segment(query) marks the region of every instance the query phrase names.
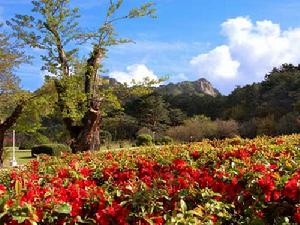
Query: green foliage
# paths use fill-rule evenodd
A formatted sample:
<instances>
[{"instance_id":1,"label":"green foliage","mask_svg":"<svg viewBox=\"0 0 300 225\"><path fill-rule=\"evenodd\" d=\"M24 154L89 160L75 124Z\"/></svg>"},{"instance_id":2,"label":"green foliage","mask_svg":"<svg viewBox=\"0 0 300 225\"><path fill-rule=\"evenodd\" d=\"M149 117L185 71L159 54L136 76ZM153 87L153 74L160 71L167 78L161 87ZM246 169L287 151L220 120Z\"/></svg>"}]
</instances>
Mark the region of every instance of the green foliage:
<instances>
[{"instance_id":1,"label":"green foliage","mask_svg":"<svg viewBox=\"0 0 300 225\"><path fill-rule=\"evenodd\" d=\"M226 98L224 108L224 112L223 116L226 118L230 118L239 121L246 121L256 116L256 112L255 109L258 105L260 96L261 87L256 84L252 84L254 85L247 85L244 87L238 87L227 97Z\"/></svg>"},{"instance_id":2,"label":"green foliage","mask_svg":"<svg viewBox=\"0 0 300 225\"><path fill-rule=\"evenodd\" d=\"M160 145L168 145L173 143L174 142L172 138L168 136L165 136L155 139L155 144Z\"/></svg>"},{"instance_id":3,"label":"green foliage","mask_svg":"<svg viewBox=\"0 0 300 225\"><path fill-rule=\"evenodd\" d=\"M49 143L49 139L45 136L39 133L40 132L36 132L34 133L29 133L21 134L17 135L17 144L19 145L19 149L24 150L32 149L34 146L38 145L45 144Z\"/></svg>"},{"instance_id":4,"label":"green foliage","mask_svg":"<svg viewBox=\"0 0 300 225\"><path fill-rule=\"evenodd\" d=\"M117 113L111 116L103 118L103 122L102 129L110 132L113 140L117 140L132 139L135 135L137 132L139 128L136 119L133 117L128 115L121 112L122 113Z\"/></svg>"},{"instance_id":5,"label":"green foliage","mask_svg":"<svg viewBox=\"0 0 300 225\"><path fill-rule=\"evenodd\" d=\"M38 132L38 130L42 129L42 124L41 124L43 115L44 116L46 116L53 112L55 101L51 100L49 95L42 95L38 97L37 97L29 102L24 106L23 112L19 119L18 119L14 129L18 132L27 133L31 133Z\"/></svg>"},{"instance_id":6,"label":"green foliage","mask_svg":"<svg viewBox=\"0 0 300 225\"><path fill-rule=\"evenodd\" d=\"M71 8L69 4L70 0L49 1L51 0L39 1L32 1L33 6L32 11L32 15L17 15L6 23L12 28L13 34L25 43L25 44L35 48L43 49L48 54L40 56L45 63L43 68L53 74L58 74L59 68L64 65L59 65L57 61L57 51L56 47L57 45L56 38L59 37L61 42L65 45L74 44L74 40L78 40L79 36L79 29L77 20L79 17L78 8ZM72 63L79 49L73 47L64 53L67 60Z\"/></svg>"},{"instance_id":7,"label":"green foliage","mask_svg":"<svg viewBox=\"0 0 300 225\"><path fill-rule=\"evenodd\" d=\"M164 130L167 124L169 124L169 116L168 105L159 94L154 93L137 99L127 104L125 112L126 112L130 115L134 116L138 121L140 125L141 126L146 127L152 130L153 131L159 131Z\"/></svg>"},{"instance_id":8,"label":"green foliage","mask_svg":"<svg viewBox=\"0 0 300 225\"><path fill-rule=\"evenodd\" d=\"M142 134L138 136L137 135L136 145L139 146L147 146L152 145L152 143L153 139L151 135L146 134Z\"/></svg>"},{"instance_id":9,"label":"green foliage","mask_svg":"<svg viewBox=\"0 0 300 225\"><path fill-rule=\"evenodd\" d=\"M115 0L107 1L108 5L104 13L103 23L98 25L96 29L86 32L80 27L79 20L79 9L71 7L71 2L68 0L42 0L44 1L32 0L33 7L31 15L17 15L6 23L12 28L14 37L18 38L23 44L34 48L43 50L46 54L40 56L44 62L43 70L48 71L52 76L47 79L55 84L55 90L57 94L57 107L60 111L70 135L76 141L81 138L85 138L82 133L83 127L87 125L86 121L91 113L89 112L96 112L104 117L111 111L121 109L121 100L117 93L121 93L115 87L105 86L106 79L101 77L98 73L103 72L103 59L105 58L110 46L131 42L128 38L120 38L115 30L115 22L147 16L154 17L155 10L153 3L146 3L125 13L122 9L123 4L123 0ZM82 58L78 56L79 48L83 44L90 44L92 49L89 55ZM75 135L74 126L78 131Z\"/></svg>"},{"instance_id":10,"label":"green foliage","mask_svg":"<svg viewBox=\"0 0 300 225\"><path fill-rule=\"evenodd\" d=\"M272 115L274 120L278 120L289 112L297 112L297 107L299 102L300 84L300 66L295 66L288 64L284 64L279 68L275 68L268 74L266 76L264 81L243 87L238 87L226 98L226 102L224 106L224 114L222 116L244 122L252 119L253 118L265 118Z\"/></svg>"},{"instance_id":11,"label":"green foliage","mask_svg":"<svg viewBox=\"0 0 300 225\"><path fill-rule=\"evenodd\" d=\"M36 142L31 140L27 140L27 141L22 142L20 146L19 147L20 150L25 150L32 149L36 144Z\"/></svg>"},{"instance_id":12,"label":"green foliage","mask_svg":"<svg viewBox=\"0 0 300 225\"><path fill-rule=\"evenodd\" d=\"M299 133L300 131L300 124L297 123L297 119L298 117L297 113L290 112L292 113L289 113L280 118L280 119L276 125L277 134L288 134Z\"/></svg>"},{"instance_id":13,"label":"green foliage","mask_svg":"<svg viewBox=\"0 0 300 225\"><path fill-rule=\"evenodd\" d=\"M22 46L12 38L8 31L4 28L2 24L0 24L0 119L3 120L8 116L9 116L16 106L18 102L19 102L31 95L27 92L22 90L19 85L20 81L18 77L14 73L15 69L16 69L23 63L28 63L29 59L22 50Z\"/></svg>"},{"instance_id":14,"label":"green foliage","mask_svg":"<svg viewBox=\"0 0 300 225\"><path fill-rule=\"evenodd\" d=\"M64 152L71 152L71 151L70 147L62 144L43 144L45 145L40 145L36 146L31 149L32 151L32 156L35 156L41 154L45 154L53 156L62 156L60 155Z\"/></svg>"},{"instance_id":15,"label":"green foliage","mask_svg":"<svg viewBox=\"0 0 300 225\"><path fill-rule=\"evenodd\" d=\"M60 84L64 89L60 96L61 97L60 102L61 100L60 104L64 104L64 108L61 112L63 118L70 118L78 122L83 118L85 113L87 109L87 95L82 91L84 87L83 86L84 80L83 82L84 77L81 71L75 71L75 75L68 77L64 77L60 80L55 82L59 82Z\"/></svg>"},{"instance_id":16,"label":"green foliage","mask_svg":"<svg viewBox=\"0 0 300 225\"><path fill-rule=\"evenodd\" d=\"M169 108L169 113L170 125L173 126L177 126L183 124L184 120L188 119L187 118L187 116L181 109L175 108Z\"/></svg>"},{"instance_id":17,"label":"green foliage","mask_svg":"<svg viewBox=\"0 0 300 225\"><path fill-rule=\"evenodd\" d=\"M200 93L202 94L193 93L196 91L192 91L192 93L183 93L176 95L166 95L162 93L162 95L167 102L168 103L169 103L172 108L177 108L181 110L183 112L190 117L202 114L214 119L218 118L223 112L223 106L225 99L225 97L219 95L215 97L207 95Z\"/></svg>"},{"instance_id":18,"label":"green foliage","mask_svg":"<svg viewBox=\"0 0 300 225\"><path fill-rule=\"evenodd\" d=\"M278 68L275 68L266 76L264 81L241 87L237 87L232 93L227 96L221 96L213 97L204 95L190 94L185 93L181 90L175 88L173 95L167 95L169 90L165 90L166 93L162 92L163 97L169 103L171 107L180 109L190 117L201 114L222 121L234 120L238 122L238 132L236 132L237 128L236 124L226 125L223 122L219 123L219 127L224 125L226 129L232 127L234 132L227 130L226 133L239 133L244 137L254 137L257 135L266 135L287 134L299 132L299 124L300 102L300 65L296 66L285 64ZM183 127L177 126L173 128L173 133L188 133L189 131L183 131ZM218 128L219 133L214 137L225 137L223 130ZM192 90L190 86L186 85L187 92ZM168 87L174 89L173 84Z\"/></svg>"},{"instance_id":19,"label":"green foliage","mask_svg":"<svg viewBox=\"0 0 300 225\"><path fill-rule=\"evenodd\" d=\"M41 118L41 129L37 131L42 134L48 138L52 143L67 143L70 137L68 132L66 128L63 123L63 119L60 113L56 107L54 107L54 111L50 114Z\"/></svg>"}]
</instances>

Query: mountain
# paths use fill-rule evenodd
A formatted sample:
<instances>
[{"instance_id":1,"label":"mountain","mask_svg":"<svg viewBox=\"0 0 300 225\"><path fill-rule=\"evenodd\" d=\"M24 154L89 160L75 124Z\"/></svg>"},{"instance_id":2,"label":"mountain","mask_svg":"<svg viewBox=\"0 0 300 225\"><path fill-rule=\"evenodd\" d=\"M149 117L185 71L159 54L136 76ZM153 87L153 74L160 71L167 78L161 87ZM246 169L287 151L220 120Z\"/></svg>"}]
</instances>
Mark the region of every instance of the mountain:
<instances>
[{"instance_id":1,"label":"mountain","mask_svg":"<svg viewBox=\"0 0 300 225\"><path fill-rule=\"evenodd\" d=\"M196 95L200 96L205 94L214 97L220 95L220 92L212 86L212 84L204 78L201 78L195 81L185 81L177 83L171 83L164 85L160 85L159 87L155 87L154 90L156 92L163 96L172 96L174 97L180 95ZM103 86L115 86L120 84L116 79L106 76L102 77L105 78L108 82Z\"/></svg>"},{"instance_id":2,"label":"mountain","mask_svg":"<svg viewBox=\"0 0 300 225\"><path fill-rule=\"evenodd\" d=\"M157 88L157 92L162 95L167 96L187 95L202 95L204 94L209 95L215 97L221 94L220 93L217 89L214 88L210 82L203 78L202 78L195 81L185 81L174 84L175 83L170 83L166 85L162 85Z\"/></svg>"}]
</instances>

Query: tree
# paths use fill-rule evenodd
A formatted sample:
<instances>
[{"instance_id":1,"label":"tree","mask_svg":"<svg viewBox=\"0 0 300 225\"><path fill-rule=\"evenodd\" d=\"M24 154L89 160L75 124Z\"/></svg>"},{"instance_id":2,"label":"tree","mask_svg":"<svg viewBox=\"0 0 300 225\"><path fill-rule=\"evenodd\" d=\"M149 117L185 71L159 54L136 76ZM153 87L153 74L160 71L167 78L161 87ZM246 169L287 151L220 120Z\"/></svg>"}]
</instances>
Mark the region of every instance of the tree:
<instances>
[{"instance_id":1,"label":"tree","mask_svg":"<svg viewBox=\"0 0 300 225\"><path fill-rule=\"evenodd\" d=\"M113 141L119 140L132 139L138 130L138 124L135 118L124 113L123 111L112 116L106 117L103 120L103 129L111 133Z\"/></svg>"},{"instance_id":2,"label":"tree","mask_svg":"<svg viewBox=\"0 0 300 225\"><path fill-rule=\"evenodd\" d=\"M1 30L0 35L0 104L1 108L0 115L1 122L0 123L0 166L2 166L3 161L2 157L4 149L4 138L5 134L15 123L20 116L26 103L30 100L30 94L27 92L21 90L19 86L19 80L14 74L14 69L24 62L28 62L28 57L25 56L24 52L19 50L20 45L12 40L11 36L7 34L7 31L4 31L2 25L0 25Z\"/></svg>"},{"instance_id":3,"label":"tree","mask_svg":"<svg viewBox=\"0 0 300 225\"><path fill-rule=\"evenodd\" d=\"M251 84L253 85L247 85L243 87L238 87L228 96L226 98L224 113L223 113L225 118L228 119L233 119L239 121L247 121L255 117L257 112L256 110L259 104L260 100L260 85L256 84Z\"/></svg>"},{"instance_id":4,"label":"tree","mask_svg":"<svg viewBox=\"0 0 300 225\"><path fill-rule=\"evenodd\" d=\"M100 144L99 136L100 132L100 126L103 115L103 107L104 103L111 99L115 102L115 99L111 92L105 91L101 88L105 80L101 78L98 73L102 66L102 62L110 46L129 42L130 40L118 38L114 26L115 22L128 19L147 16L153 17L154 12L153 3L147 3L138 8L134 8L124 15L118 16L120 9L123 4L123 0L112 0L108 1L108 8L103 22L95 32L84 32L80 29L78 21L79 16L79 9L70 7L70 0L44 0L42 1L32 0L33 6L32 13L37 15L36 17L29 15L17 15L11 20L6 23L13 28L15 36L31 47L42 49L48 53L41 58L45 61L44 69L55 75L54 80L58 97L58 105L62 114L64 123L68 130L72 139L71 147L74 152L98 149ZM79 61L77 54L79 50L77 47L85 43L91 43L93 47L89 55L85 61L80 63L80 67L77 67Z\"/></svg>"},{"instance_id":5,"label":"tree","mask_svg":"<svg viewBox=\"0 0 300 225\"><path fill-rule=\"evenodd\" d=\"M169 108L169 113L170 125L173 126L178 126L182 124L183 124L184 120L186 120L187 117L185 113L183 113L180 109L176 108Z\"/></svg>"},{"instance_id":6,"label":"tree","mask_svg":"<svg viewBox=\"0 0 300 225\"><path fill-rule=\"evenodd\" d=\"M296 66L289 64L285 64L278 68L274 68L271 73L267 74L264 81L261 84L261 101L260 106L258 110L260 113L260 117L270 114L274 115L276 120L280 118L284 115L295 110L297 112L297 101L299 100L300 86L300 65Z\"/></svg>"},{"instance_id":7,"label":"tree","mask_svg":"<svg viewBox=\"0 0 300 225\"><path fill-rule=\"evenodd\" d=\"M152 130L153 131L158 132L162 130L170 123L168 105L159 94L155 93L152 93L152 94L139 98L127 105L127 109L124 111L126 112L130 115L135 117L138 121L140 126L142 127L146 127Z\"/></svg>"}]
</instances>

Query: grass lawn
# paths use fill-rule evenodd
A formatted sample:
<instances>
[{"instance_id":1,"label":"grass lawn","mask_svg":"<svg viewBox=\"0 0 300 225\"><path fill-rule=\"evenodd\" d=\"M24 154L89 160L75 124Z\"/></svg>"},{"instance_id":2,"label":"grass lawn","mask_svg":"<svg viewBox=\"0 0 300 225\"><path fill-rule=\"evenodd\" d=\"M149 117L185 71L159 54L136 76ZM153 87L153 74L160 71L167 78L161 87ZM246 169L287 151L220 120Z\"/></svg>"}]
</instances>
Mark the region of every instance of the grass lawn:
<instances>
[{"instance_id":1,"label":"grass lawn","mask_svg":"<svg viewBox=\"0 0 300 225\"><path fill-rule=\"evenodd\" d=\"M29 160L34 159L31 155L31 150L17 150L16 153L16 160L18 164L19 165L27 163ZM9 148L5 150L4 157L4 167L9 167L10 163L10 161L12 158L12 154L13 154L11 149Z\"/></svg>"}]
</instances>

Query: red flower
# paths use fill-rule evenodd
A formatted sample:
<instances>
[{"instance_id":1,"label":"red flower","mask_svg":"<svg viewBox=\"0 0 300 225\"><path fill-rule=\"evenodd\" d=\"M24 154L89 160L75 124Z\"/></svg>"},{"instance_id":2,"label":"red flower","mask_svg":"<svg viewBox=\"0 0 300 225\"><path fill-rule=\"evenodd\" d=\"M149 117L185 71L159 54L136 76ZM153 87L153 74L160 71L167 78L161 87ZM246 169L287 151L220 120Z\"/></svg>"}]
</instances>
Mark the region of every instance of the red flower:
<instances>
[{"instance_id":1,"label":"red flower","mask_svg":"<svg viewBox=\"0 0 300 225\"><path fill-rule=\"evenodd\" d=\"M276 201L280 199L281 192L277 190L273 192L273 200Z\"/></svg>"},{"instance_id":2,"label":"red flower","mask_svg":"<svg viewBox=\"0 0 300 225\"><path fill-rule=\"evenodd\" d=\"M113 159L113 154L110 152L108 152L105 156L107 160L109 160Z\"/></svg>"},{"instance_id":3,"label":"red flower","mask_svg":"<svg viewBox=\"0 0 300 225\"><path fill-rule=\"evenodd\" d=\"M265 173L267 170L266 166L264 165L257 164L252 167L252 171L255 172Z\"/></svg>"},{"instance_id":4,"label":"red flower","mask_svg":"<svg viewBox=\"0 0 300 225\"><path fill-rule=\"evenodd\" d=\"M0 195L6 192L6 187L4 185L0 184Z\"/></svg>"},{"instance_id":5,"label":"red flower","mask_svg":"<svg viewBox=\"0 0 300 225\"><path fill-rule=\"evenodd\" d=\"M200 155L199 151L194 151L190 154L193 158L193 159L197 160L200 156Z\"/></svg>"},{"instance_id":6,"label":"red flower","mask_svg":"<svg viewBox=\"0 0 300 225\"><path fill-rule=\"evenodd\" d=\"M297 211L294 215L293 217L296 223L300 224L300 206L299 208L298 206Z\"/></svg>"},{"instance_id":7,"label":"red flower","mask_svg":"<svg viewBox=\"0 0 300 225\"><path fill-rule=\"evenodd\" d=\"M262 219L264 218L264 213L261 211L257 211L256 213L257 217L258 217Z\"/></svg>"},{"instance_id":8,"label":"red flower","mask_svg":"<svg viewBox=\"0 0 300 225\"><path fill-rule=\"evenodd\" d=\"M211 218L211 219L214 223L217 222L218 219L216 215L212 215Z\"/></svg>"},{"instance_id":9,"label":"red flower","mask_svg":"<svg viewBox=\"0 0 300 225\"><path fill-rule=\"evenodd\" d=\"M181 159L176 159L175 161L174 159L172 163L176 169L179 170L183 169L185 166L186 168L187 162Z\"/></svg>"},{"instance_id":10,"label":"red flower","mask_svg":"<svg viewBox=\"0 0 300 225\"><path fill-rule=\"evenodd\" d=\"M161 225L165 224L165 220L161 217L158 217L153 220L155 225Z\"/></svg>"},{"instance_id":11,"label":"red flower","mask_svg":"<svg viewBox=\"0 0 300 225\"><path fill-rule=\"evenodd\" d=\"M270 167L271 170L274 170L278 168L279 167L275 164L271 164Z\"/></svg>"},{"instance_id":12,"label":"red flower","mask_svg":"<svg viewBox=\"0 0 300 225\"><path fill-rule=\"evenodd\" d=\"M69 175L69 170L66 168L63 168L59 169L57 173L58 173L58 177L63 178L67 178Z\"/></svg>"},{"instance_id":13,"label":"red flower","mask_svg":"<svg viewBox=\"0 0 300 225\"><path fill-rule=\"evenodd\" d=\"M267 175L259 179L258 183L260 187L261 187L264 192L266 192L273 191L275 188L275 181L274 183L273 178L269 175Z\"/></svg>"},{"instance_id":14,"label":"red flower","mask_svg":"<svg viewBox=\"0 0 300 225\"><path fill-rule=\"evenodd\" d=\"M277 145L280 145L284 143L284 140L282 139L277 139L276 142Z\"/></svg>"},{"instance_id":15,"label":"red flower","mask_svg":"<svg viewBox=\"0 0 300 225\"><path fill-rule=\"evenodd\" d=\"M238 180L237 177L233 177L231 183L234 185L238 184Z\"/></svg>"},{"instance_id":16,"label":"red flower","mask_svg":"<svg viewBox=\"0 0 300 225\"><path fill-rule=\"evenodd\" d=\"M70 215L73 217L75 217L79 215L80 215L82 206L81 205L79 202L73 202L72 205L72 210Z\"/></svg>"},{"instance_id":17,"label":"red flower","mask_svg":"<svg viewBox=\"0 0 300 225\"><path fill-rule=\"evenodd\" d=\"M89 177L92 171L90 168L84 167L82 168L80 168L79 171L84 177Z\"/></svg>"},{"instance_id":18,"label":"red flower","mask_svg":"<svg viewBox=\"0 0 300 225\"><path fill-rule=\"evenodd\" d=\"M296 176L289 180L285 185L285 187L283 193L286 197L292 200L297 201L299 198L299 194L298 179L297 174Z\"/></svg>"}]
</instances>

